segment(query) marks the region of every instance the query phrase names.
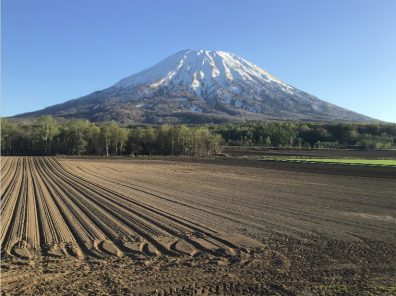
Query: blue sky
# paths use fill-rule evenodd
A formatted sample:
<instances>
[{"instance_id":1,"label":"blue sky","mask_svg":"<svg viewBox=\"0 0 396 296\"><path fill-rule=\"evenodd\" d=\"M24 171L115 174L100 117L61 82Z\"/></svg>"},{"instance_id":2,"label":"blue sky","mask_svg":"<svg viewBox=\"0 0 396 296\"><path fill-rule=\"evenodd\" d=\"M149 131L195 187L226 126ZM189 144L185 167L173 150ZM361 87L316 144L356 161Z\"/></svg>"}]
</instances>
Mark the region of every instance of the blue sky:
<instances>
[{"instance_id":1,"label":"blue sky","mask_svg":"<svg viewBox=\"0 0 396 296\"><path fill-rule=\"evenodd\" d=\"M143 1L119 0L108 1L78 0L2 0L2 115L7 116L39 109L87 94L107 87L124 77L135 73L182 49L198 49L221 50L232 52L258 65L289 84L337 105L383 120L396 122L396 0L257 0L233 1L229 0L171 1L147 0Z\"/></svg>"}]
</instances>

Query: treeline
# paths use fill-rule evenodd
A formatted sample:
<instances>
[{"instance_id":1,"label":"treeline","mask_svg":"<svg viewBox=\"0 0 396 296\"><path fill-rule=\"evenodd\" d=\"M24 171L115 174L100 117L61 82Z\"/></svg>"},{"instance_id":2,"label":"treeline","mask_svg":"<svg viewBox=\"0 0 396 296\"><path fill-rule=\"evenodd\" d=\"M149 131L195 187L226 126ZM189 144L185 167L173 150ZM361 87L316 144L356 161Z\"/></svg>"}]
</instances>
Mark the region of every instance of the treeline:
<instances>
[{"instance_id":1,"label":"treeline","mask_svg":"<svg viewBox=\"0 0 396 296\"><path fill-rule=\"evenodd\" d=\"M100 124L95 124L85 120L77 120L60 123L50 116L42 116L31 124L15 123L1 118L1 151L3 155L107 155L185 155L208 156L220 153L222 145L234 145L280 147L317 148L389 149L396 147L396 124L321 123L287 122L237 123L232 124L197 126L175 125L122 127L113 122Z\"/></svg>"},{"instance_id":2,"label":"treeline","mask_svg":"<svg viewBox=\"0 0 396 296\"><path fill-rule=\"evenodd\" d=\"M226 145L244 145L276 147L324 148L344 148L367 149L389 149L396 146L396 124L383 124L377 123L373 124L351 123L317 123L295 122L264 122L262 123L234 124L218 125L214 126L213 131L223 137Z\"/></svg>"},{"instance_id":3,"label":"treeline","mask_svg":"<svg viewBox=\"0 0 396 296\"><path fill-rule=\"evenodd\" d=\"M101 124L95 124L85 120L78 120L70 121L60 124L52 116L42 116L31 124L12 123L4 118L1 121L1 151L3 155L107 155L182 155L211 156L220 152L222 139L220 135L210 131L208 127L188 127L184 125L173 126L165 125L158 127L142 127L124 128L113 122Z\"/></svg>"}]
</instances>

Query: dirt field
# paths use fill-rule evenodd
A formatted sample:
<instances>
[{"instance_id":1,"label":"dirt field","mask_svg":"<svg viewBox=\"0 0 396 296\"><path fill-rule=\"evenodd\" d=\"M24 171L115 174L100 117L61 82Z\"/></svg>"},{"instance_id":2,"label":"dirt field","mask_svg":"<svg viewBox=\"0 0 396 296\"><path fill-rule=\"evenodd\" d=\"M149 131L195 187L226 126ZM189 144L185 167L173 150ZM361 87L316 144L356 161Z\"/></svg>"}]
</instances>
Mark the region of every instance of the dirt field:
<instances>
[{"instance_id":1,"label":"dirt field","mask_svg":"<svg viewBox=\"0 0 396 296\"><path fill-rule=\"evenodd\" d=\"M321 164L319 172L302 167L289 169L285 163L222 161L203 162L109 159L25 158L1 157L1 211L2 295L275 295L371 295L391 295L396 293L396 186L394 171L382 172L377 168L363 167L343 168L337 175Z\"/></svg>"}]
</instances>

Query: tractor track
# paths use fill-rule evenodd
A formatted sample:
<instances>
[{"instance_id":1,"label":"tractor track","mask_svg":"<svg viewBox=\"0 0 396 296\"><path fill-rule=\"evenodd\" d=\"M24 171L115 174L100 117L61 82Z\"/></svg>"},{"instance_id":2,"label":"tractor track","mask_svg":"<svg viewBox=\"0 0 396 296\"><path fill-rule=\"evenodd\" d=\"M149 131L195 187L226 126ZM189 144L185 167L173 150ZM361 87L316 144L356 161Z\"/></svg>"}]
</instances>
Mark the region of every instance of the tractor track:
<instances>
[{"instance_id":1,"label":"tractor track","mask_svg":"<svg viewBox=\"0 0 396 296\"><path fill-rule=\"evenodd\" d=\"M182 218L115 191L98 183L91 181L64 168L55 158L45 157L6 157L2 164L3 188L1 197L2 205L1 251L5 256L15 256L32 260L39 255L47 255L56 257L69 256L81 257L90 256L102 258L108 256L153 256L164 255L169 256L204 255L228 257L238 261L237 256L246 249L213 230Z\"/></svg>"}]
</instances>

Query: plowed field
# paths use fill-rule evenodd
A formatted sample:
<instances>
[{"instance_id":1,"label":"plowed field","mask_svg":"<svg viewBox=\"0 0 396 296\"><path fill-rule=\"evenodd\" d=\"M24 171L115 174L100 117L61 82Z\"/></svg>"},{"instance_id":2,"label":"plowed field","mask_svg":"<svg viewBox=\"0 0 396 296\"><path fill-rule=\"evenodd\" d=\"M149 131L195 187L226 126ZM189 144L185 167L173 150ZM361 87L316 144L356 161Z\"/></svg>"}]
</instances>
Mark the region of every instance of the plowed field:
<instances>
[{"instance_id":1,"label":"plowed field","mask_svg":"<svg viewBox=\"0 0 396 296\"><path fill-rule=\"evenodd\" d=\"M394 179L385 177L358 177L354 168L354 176L325 174L278 170L272 163L271 168L242 166L231 163L207 163L152 160L92 159L68 159L45 157L1 157L1 216L2 294L7 295L208 295L212 294L241 295L279 294L286 295L320 293L360 294L364 291L383 294L395 293L396 199L396 184Z\"/></svg>"}]
</instances>

